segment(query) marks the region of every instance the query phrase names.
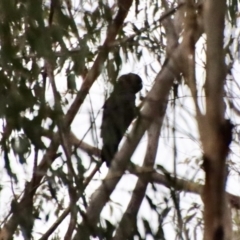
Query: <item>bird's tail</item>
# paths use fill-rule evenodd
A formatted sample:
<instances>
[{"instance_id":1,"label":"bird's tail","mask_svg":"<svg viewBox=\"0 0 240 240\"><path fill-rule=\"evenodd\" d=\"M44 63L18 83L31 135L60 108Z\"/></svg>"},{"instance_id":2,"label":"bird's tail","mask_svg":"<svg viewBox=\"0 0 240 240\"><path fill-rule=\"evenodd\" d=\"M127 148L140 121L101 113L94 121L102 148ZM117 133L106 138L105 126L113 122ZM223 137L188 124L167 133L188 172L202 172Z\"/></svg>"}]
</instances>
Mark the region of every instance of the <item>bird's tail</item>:
<instances>
[{"instance_id":1,"label":"bird's tail","mask_svg":"<svg viewBox=\"0 0 240 240\"><path fill-rule=\"evenodd\" d=\"M113 159L115 154L117 151L118 146L112 146L110 147L106 145L104 145L101 152L101 156L102 162L106 162L107 167L110 167L112 159Z\"/></svg>"}]
</instances>

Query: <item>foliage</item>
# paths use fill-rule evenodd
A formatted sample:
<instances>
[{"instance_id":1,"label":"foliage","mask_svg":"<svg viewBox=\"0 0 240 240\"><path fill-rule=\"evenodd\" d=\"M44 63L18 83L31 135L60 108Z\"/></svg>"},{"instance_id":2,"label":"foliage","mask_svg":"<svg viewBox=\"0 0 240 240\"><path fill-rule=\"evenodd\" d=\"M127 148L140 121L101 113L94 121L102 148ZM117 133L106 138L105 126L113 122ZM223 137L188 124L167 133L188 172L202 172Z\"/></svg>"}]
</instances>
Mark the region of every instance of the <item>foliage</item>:
<instances>
[{"instance_id":1,"label":"foliage","mask_svg":"<svg viewBox=\"0 0 240 240\"><path fill-rule=\"evenodd\" d=\"M25 239L35 238L46 239L53 233L52 239L76 239L79 233L84 240L94 236L100 239L111 239L121 225L122 213L131 195L137 180L142 178L137 170L145 152L140 150L137 157L132 157L137 165L130 164L119 185L124 187L123 198L118 186L108 202L95 227L88 222L87 210L90 204L90 196L103 181L107 169L101 165L99 150L99 127L101 107L117 77L127 69L135 71L145 79L142 93L140 107L145 103L158 72L164 67L170 57L168 31L165 27L165 19L175 19L182 5L174 1L169 5L164 1L118 1L71 1L9 0L0 2L0 85L1 151L2 167L1 200L5 191L11 192L1 217L2 229L0 239L10 239L20 235ZM184 195L180 191L200 194L197 188L203 183L202 160L202 152L191 99L187 97L191 94L185 79L181 73L171 89L164 121L161 131L158 155L154 159L156 164L153 169L159 178L149 180L149 173L145 173L143 168L143 180L146 184L143 199L140 200L137 220L133 218L134 225L130 239L174 239L192 239L199 234L203 234L203 224L201 198L188 194ZM239 112L238 107L239 83L234 74L234 65L238 66L238 57L237 14L239 1L228 1L225 23L225 57L228 69L228 73L224 86L225 115L234 123L233 140L229 162L230 176L238 176L238 121ZM204 34L201 39L203 49L198 60L204 67L205 45ZM197 72L198 88L204 88L203 74ZM177 183L178 179L196 183L191 189L186 185ZM139 145L141 149L146 148L145 135ZM173 164L162 164L168 159L173 159ZM198 4L194 5L197 13L201 14ZM182 145L186 137L186 147ZM7 233L3 229L10 229ZM61 228L56 229L59 223ZM203 102L202 109L206 107ZM129 176L131 172L135 177Z\"/></svg>"}]
</instances>

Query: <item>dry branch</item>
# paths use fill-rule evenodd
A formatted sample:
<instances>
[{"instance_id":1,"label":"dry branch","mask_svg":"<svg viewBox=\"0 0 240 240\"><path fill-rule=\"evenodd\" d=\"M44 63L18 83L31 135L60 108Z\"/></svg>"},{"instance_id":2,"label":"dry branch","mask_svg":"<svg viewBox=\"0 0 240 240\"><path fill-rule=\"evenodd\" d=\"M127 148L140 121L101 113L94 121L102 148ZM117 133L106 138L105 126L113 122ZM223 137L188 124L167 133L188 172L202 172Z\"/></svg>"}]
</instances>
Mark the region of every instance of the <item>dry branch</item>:
<instances>
[{"instance_id":1,"label":"dry branch","mask_svg":"<svg viewBox=\"0 0 240 240\"><path fill-rule=\"evenodd\" d=\"M108 45L113 41L114 41L118 33L121 28L124 21L132 4L132 1L121 0L119 4L119 9L117 14L111 25L109 27L106 38L101 51L99 53L91 69L88 73L85 80L82 85L80 90L77 95L75 100L71 106L66 116L64 121L65 127L69 127L73 120L93 83L101 72L103 64L107 58L109 50ZM32 202L33 195L34 196L39 185L47 170L57 156L56 152L59 146L59 138L56 136L54 136L44 156L36 170L38 175L33 179L30 182L25 190L22 198L18 204L19 209L23 209L30 208L32 204L28 204ZM18 218L17 214L13 213L9 220L5 223L4 227L0 230L0 240L6 240L11 239L16 229L19 224L20 218Z\"/></svg>"}]
</instances>

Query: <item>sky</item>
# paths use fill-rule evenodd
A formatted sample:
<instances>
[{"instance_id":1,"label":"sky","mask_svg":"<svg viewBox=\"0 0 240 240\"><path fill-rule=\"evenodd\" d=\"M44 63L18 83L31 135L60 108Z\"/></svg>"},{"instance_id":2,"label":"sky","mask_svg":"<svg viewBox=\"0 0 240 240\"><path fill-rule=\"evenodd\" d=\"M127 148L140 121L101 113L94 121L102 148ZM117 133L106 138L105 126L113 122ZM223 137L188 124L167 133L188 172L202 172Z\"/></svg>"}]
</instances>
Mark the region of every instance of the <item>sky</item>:
<instances>
[{"instance_id":1,"label":"sky","mask_svg":"<svg viewBox=\"0 0 240 240\"><path fill-rule=\"evenodd\" d=\"M173 138L172 127L174 120L173 115L175 111L175 128L179 130L176 134L177 160L178 164L177 169L178 176L198 181L202 181L204 177L204 173L199 167L201 160L201 150L197 128L194 118L195 111L190 92L183 82L179 88L179 98L176 102L176 110L172 108L172 101L170 96L166 117L164 121L164 127L161 133L156 162L171 172L173 171ZM101 148L100 130L102 114L102 107L104 103L106 86L104 77L99 77L93 85L86 100L80 109L70 128L77 137L92 145ZM0 193L0 211L4 216L8 212L13 194L20 195L25 185L25 181L30 180L33 164L33 155L29 156L27 165L23 167L12 154L12 169L20 176L18 186L12 184L6 174L2 162L0 162L0 167L1 185L5 187ZM105 218L110 220L114 223L120 221L122 215L126 208L137 179L136 177L126 173L111 196L111 202L105 206L101 215ZM140 94L144 97L151 88L153 84L156 74L161 68L161 64L148 53L144 51L144 59L138 62L134 59L124 59L123 66L120 75L132 72L138 74L142 77L144 85L143 89ZM37 238L48 229L55 219L53 212L56 203L44 203L44 211L50 213L48 222L36 220L35 236ZM199 92L203 93L202 89L204 82L204 71L202 62L205 58L202 49L204 42L204 37L198 42L197 49L197 75ZM160 208L164 208L164 197L169 195L169 190L162 186L157 186L156 193L149 184L147 193ZM181 208L184 210L182 214L195 211L195 209L189 210L193 203L201 204L201 199L197 195L181 193ZM143 217L151 222L154 230L157 230L157 215L150 208L145 198L139 213L139 217ZM90 198L92 193L96 190L107 173L107 168L104 163L100 171L95 175L94 179L89 185L86 190L87 198ZM142 164L146 148L147 140L146 134L144 135L132 157L131 161L139 165ZM70 93L66 95L67 87L65 74L61 73L57 77L57 85L59 92L69 100L69 105L65 107L65 112L71 104L72 100ZM227 190L235 194L239 195L239 187L238 189L239 177L232 174L227 183ZM93 139L91 130L86 136L86 132L90 125L89 120L89 115L91 111L96 118L96 129L97 143ZM167 240L173 239L175 235L172 219L168 217L164 228ZM60 235L65 234L67 225L69 219L66 218L58 229ZM47 98L50 105L54 104L51 86L47 87ZM89 166L90 160L88 156L80 150L79 152L85 166ZM58 192L59 196L65 197L65 206L68 205L67 189L63 188ZM233 68L236 79L239 78L239 73L240 65L236 62ZM239 162L239 156L232 153L229 157L234 161ZM200 95L199 100L204 111L204 95ZM81 88L82 78L77 78L77 89ZM54 163L55 168L62 163L61 158ZM149 67L149 73L146 77L145 70L146 65ZM132 19L133 12L129 14L127 21ZM196 239L201 239L200 228ZM139 220L139 230L144 229ZM201 219L200 210L197 215ZM44 139L45 143L49 144L48 140ZM198 222L197 217L192 222ZM47 216L42 215L42 220ZM234 144L233 148L238 148ZM41 159L42 153L38 158ZM148 240L152 239L149 235ZM139 94L137 102L139 103ZM89 172L93 167L91 165Z\"/></svg>"}]
</instances>

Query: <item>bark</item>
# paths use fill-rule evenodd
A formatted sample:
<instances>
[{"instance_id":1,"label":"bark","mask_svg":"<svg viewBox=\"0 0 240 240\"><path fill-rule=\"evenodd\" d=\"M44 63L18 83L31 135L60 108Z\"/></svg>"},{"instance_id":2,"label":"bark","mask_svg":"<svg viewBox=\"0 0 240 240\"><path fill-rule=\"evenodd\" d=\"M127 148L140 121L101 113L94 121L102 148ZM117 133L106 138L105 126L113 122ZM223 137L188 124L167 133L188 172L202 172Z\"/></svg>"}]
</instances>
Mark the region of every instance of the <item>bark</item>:
<instances>
[{"instance_id":1,"label":"bark","mask_svg":"<svg viewBox=\"0 0 240 240\"><path fill-rule=\"evenodd\" d=\"M119 9L117 14L111 25L109 26L107 36L102 47L101 46L100 52L97 57L91 69L88 73L82 85L80 90L77 95L73 103L67 113L65 121L66 121L66 125L69 126L73 120L79 108L85 99L89 91L89 90L96 79L100 74L102 70L103 65L108 56L109 49L111 45L111 44L115 39L118 33L121 28L124 21L132 4L133 0L119 0L118 3Z\"/></svg>"},{"instance_id":2,"label":"bark","mask_svg":"<svg viewBox=\"0 0 240 240\"><path fill-rule=\"evenodd\" d=\"M202 116L198 121L204 153L204 168L206 173L203 199L204 201L204 220L205 224L204 239L207 240L224 240L231 239L231 231L226 221L227 205L225 193L226 173L226 159L229 149L229 144L231 140L231 130L227 122L224 117L223 89L226 73L223 45L224 29L224 23L226 7L226 1L208 0L204 4L204 27L207 37L207 54L205 91L206 95L206 115Z\"/></svg>"},{"instance_id":3,"label":"bark","mask_svg":"<svg viewBox=\"0 0 240 240\"><path fill-rule=\"evenodd\" d=\"M132 197L124 214L120 222L115 235L113 238L115 240L127 239L131 238L131 237L136 226L136 221L138 212L142 202L145 196L145 194L148 184L149 176L150 172L146 172L145 174L142 174L141 178L139 178L133 191ZM158 117L157 116L149 128L148 133L148 142L146 154L142 168L153 169L158 146L160 132L162 124L162 121L158 121Z\"/></svg>"},{"instance_id":4,"label":"bark","mask_svg":"<svg viewBox=\"0 0 240 240\"><path fill-rule=\"evenodd\" d=\"M128 138L123 145L120 151L115 155L108 173L102 184L91 197L91 201L87 209L86 215L82 223L79 228L79 230L74 239L81 239L81 229L89 229L84 235L84 237L88 236L92 232L96 231L96 226L99 220L100 214L102 210L123 174L127 166L129 160L145 131L149 126L154 118L159 115L162 119L165 114L165 110L170 90L175 77L180 73L181 66L175 63L179 63L183 64L182 62L186 45L186 41L185 40L172 52L171 56L165 63L156 78L155 83L151 90L147 96L139 117L133 126L133 128ZM201 34L197 34L195 40L196 42Z\"/></svg>"},{"instance_id":5,"label":"bark","mask_svg":"<svg viewBox=\"0 0 240 240\"><path fill-rule=\"evenodd\" d=\"M104 63L108 56L109 49L108 45L110 45L112 41L114 41L118 33L121 28L123 23L132 4L132 0L127 1L123 0L119 2L119 10L113 22L109 27L105 41L91 69L88 73L82 85L80 90L77 95L75 100L71 106L64 120L64 126L66 127L70 126L70 125L78 111L92 85L101 72ZM22 198L18 204L19 209L30 208L29 203L33 203L33 198L39 185L47 170L52 163L58 155L56 153L59 146L59 139L55 135L41 162L36 170L37 175L35 175L28 185L31 186L25 190ZM3 227L0 232L0 240L7 240L11 238L19 224L20 218L18 218L17 214L13 213L10 218Z\"/></svg>"}]
</instances>

